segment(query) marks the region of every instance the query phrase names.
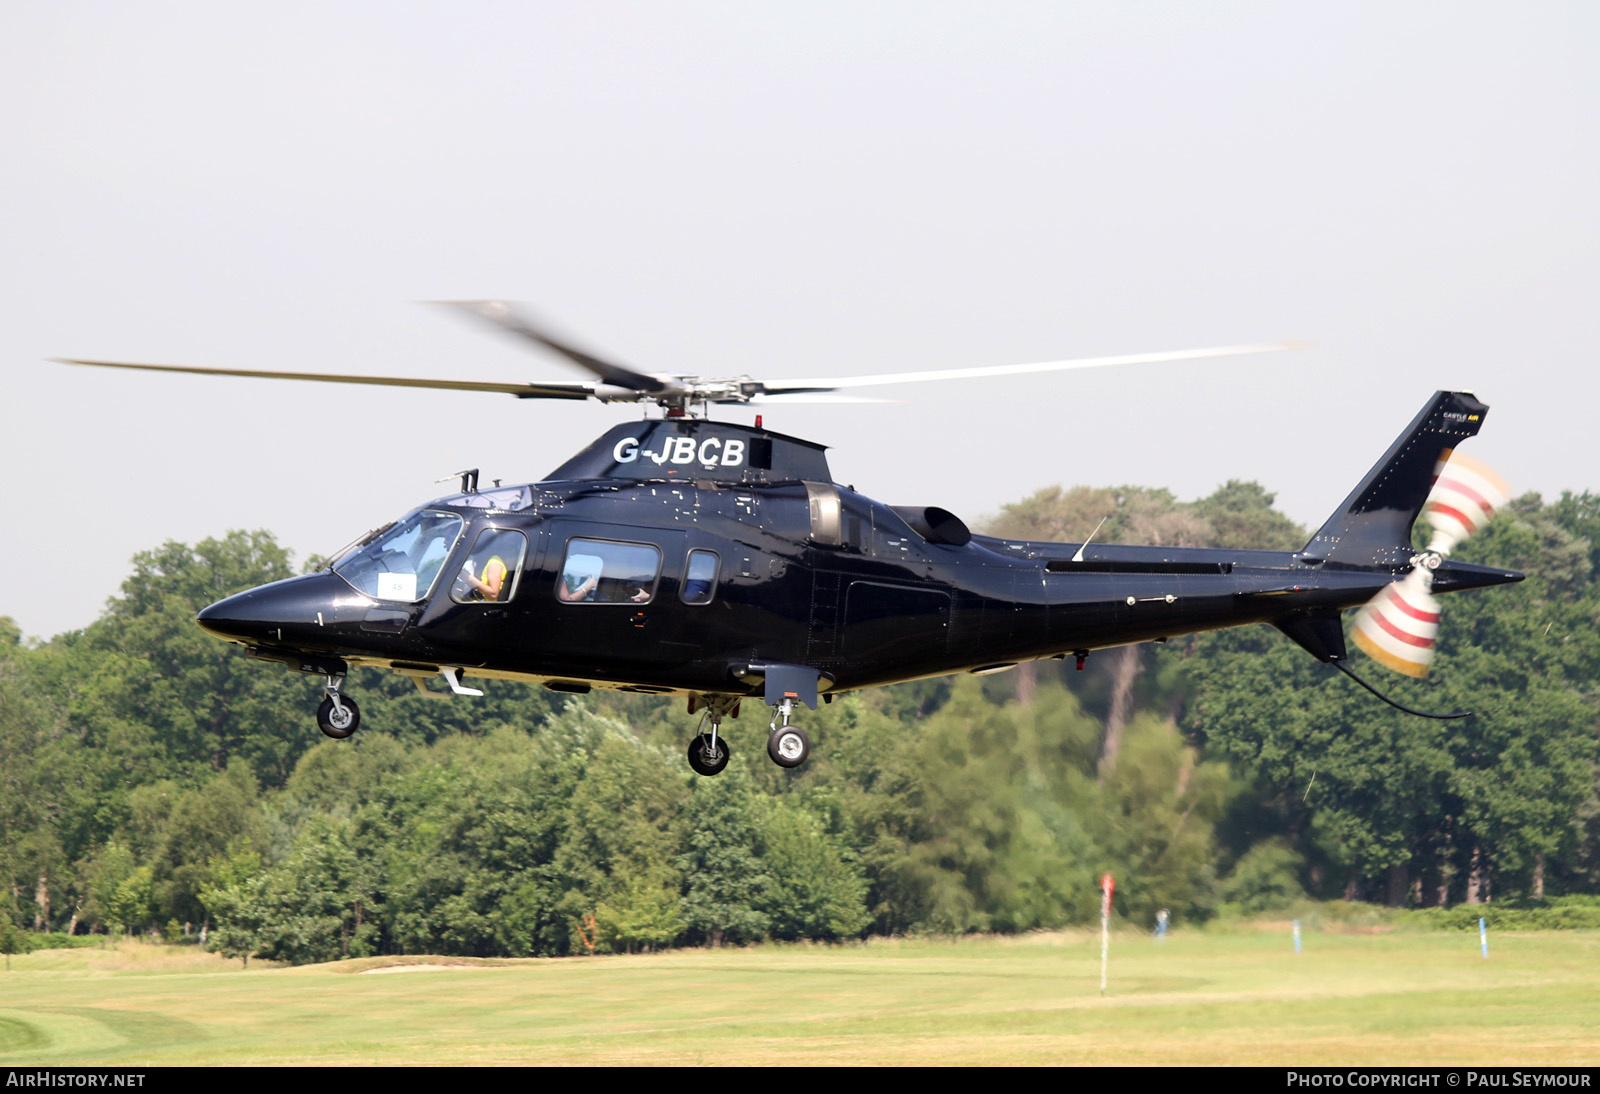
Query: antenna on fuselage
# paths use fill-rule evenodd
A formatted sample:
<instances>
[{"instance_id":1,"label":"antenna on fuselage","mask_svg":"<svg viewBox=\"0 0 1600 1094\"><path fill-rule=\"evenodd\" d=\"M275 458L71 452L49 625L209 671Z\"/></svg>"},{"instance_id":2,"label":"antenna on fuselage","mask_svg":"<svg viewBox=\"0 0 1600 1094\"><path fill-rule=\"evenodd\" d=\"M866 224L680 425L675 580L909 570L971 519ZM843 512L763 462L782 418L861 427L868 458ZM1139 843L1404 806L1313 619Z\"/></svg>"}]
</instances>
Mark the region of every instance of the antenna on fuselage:
<instances>
[{"instance_id":1,"label":"antenna on fuselage","mask_svg":"<svg viewBox=\"0 0 1600 1094\"><path fill-rule=\"evenodd\" d=\"M1107 516L1103 517L1096 527L1081 545L1072 557L1070 561L1077 562L1084 562L1084 550L1094 538L1109 517L1109 513Z\"/></svg>"}]
</instances>

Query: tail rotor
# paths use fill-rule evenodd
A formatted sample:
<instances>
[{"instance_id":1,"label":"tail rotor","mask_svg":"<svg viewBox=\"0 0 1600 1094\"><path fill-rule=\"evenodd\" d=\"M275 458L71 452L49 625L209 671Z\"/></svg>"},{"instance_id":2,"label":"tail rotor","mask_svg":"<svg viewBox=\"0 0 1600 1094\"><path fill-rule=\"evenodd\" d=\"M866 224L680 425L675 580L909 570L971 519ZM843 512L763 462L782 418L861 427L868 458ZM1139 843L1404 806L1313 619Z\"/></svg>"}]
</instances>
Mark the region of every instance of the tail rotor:
<instances>
[{"instance_id":1,"label":"tail rotor","mask_svg":"<svg viewBox=\"0 0 1600 1094\"><path fill-rule=\"evenodd\" d=\"M1412 569L1404 578L1388 586L1359 610L1352 638L1365 653L1390 669L1414 677L1424 676L1435 654L1441 607L1432 593L1435 571L1458 545L1483 526L1509 498L1509 486L1497 473L1470 457L1447 451L1437 469L1435 483L1421 514L1433 531L1427 550L1411 558Z\"/></svg>"}]
</instances>

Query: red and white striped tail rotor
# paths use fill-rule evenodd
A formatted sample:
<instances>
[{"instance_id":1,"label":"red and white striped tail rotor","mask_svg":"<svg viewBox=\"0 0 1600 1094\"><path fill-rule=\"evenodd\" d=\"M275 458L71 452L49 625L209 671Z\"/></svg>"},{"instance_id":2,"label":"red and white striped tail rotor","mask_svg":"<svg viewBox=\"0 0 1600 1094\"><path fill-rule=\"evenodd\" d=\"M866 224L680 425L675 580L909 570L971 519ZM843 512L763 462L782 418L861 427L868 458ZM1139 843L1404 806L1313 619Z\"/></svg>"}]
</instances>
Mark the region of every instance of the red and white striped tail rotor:
<instances>
[{"instance_id":1,"label":"red and white striped tail rotor","mask_svg":"<svg viewBox=\"0 0 1600 1094\"><path fill-rule=\"evenodd\" d=\"M1435 654L1440 618L1439 603L1431 593L1435 569L1455 547L1483 526L1506 501L1511 491L1505 480L1482 463L1457 453L1447 453L1438 468L1435 484L1422 512L1433 532L1427 551L1412 560L1412 569L1403 579L1388 586L1358 611L1352 636L1356 644L1373 659L1395 671L1416 677L1424 676Z\"/></svg>"},{"instance_id":2,"label":"red and white striped tail rotor","mask_svg":"<svg viewBox=\"0 0 1600 1094\"><path fill-rule=\"evenodd\" d=\"M1419 564L1406 578L1387 587L1358 612L1352 637L1356 644L1372 658L1392 670L1416 677L1425 675L1434 655L1440 619L1439 603L1431 593L1432 571Z\"/></svg>"},{"instance_id":3,"label":"red and white striped tail rotor","mask_svg":"<svg viewBox=\"0 0 1600 1094\"><path fill-rule=\"evenodd\" d=\"M1481 462L1459 453L1451 453L1441 462L1433 488L1421 514L1434 530L1428 550L1444 556L1484 525L1509 498L1510 488L1504 479Z\"/></svg>"}]
</instances>

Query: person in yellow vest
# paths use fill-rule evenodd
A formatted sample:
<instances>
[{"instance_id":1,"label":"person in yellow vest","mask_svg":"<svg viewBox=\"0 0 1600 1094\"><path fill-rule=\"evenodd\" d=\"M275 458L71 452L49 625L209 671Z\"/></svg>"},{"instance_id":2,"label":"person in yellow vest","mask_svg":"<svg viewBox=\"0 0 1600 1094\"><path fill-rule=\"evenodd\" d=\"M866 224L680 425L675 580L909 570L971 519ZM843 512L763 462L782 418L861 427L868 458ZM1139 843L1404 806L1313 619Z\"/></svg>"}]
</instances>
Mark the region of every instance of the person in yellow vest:
<instances>
[{"instance_id":1,"label":"person in yellow vest","mask_svg":"<svg viewBox=\"0 0 1600 1094\"><path fill-rule=\"evenodd\" d=\"M474 575L473 565L470 560L464 564L461 578L477 596L468 595L470 599L479 599L485 601L498 601L503 591L508 568L497 554L484 563L481 575Z\"/></svg>"}]
</instances>

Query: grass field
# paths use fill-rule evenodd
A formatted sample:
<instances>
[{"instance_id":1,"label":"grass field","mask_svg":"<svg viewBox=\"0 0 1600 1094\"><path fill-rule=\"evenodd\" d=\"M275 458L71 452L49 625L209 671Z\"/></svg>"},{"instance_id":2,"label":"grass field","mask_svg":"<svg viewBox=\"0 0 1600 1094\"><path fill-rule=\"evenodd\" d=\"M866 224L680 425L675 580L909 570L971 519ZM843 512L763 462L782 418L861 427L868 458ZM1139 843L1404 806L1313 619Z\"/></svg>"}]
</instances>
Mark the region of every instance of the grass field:
<instances>
[{"instance_id":1,"label":"grass field","mask_svg":"<svg viewBox=\"0 0 1600 1094\"><path fill-rule=\"evenodd\" d=\"M771 946L639 956L465 964L458 959L379 958L300 968L249 967L184 948L123 943L115 950L43 951L13 959L13 971L0 974L0 1065L917 1064L1023 1064L1592 1065L1600 1063L1600 932L1501 933L1485 961L1472 934L1308 934L1299 956L1283 931L1175 934L1161 943L1139 934L1113 937L1110 991L1100 996L1098 936L1085 933L1033 935L1014 939L900 940L841 947Z\"/></svg>"}]
</instances>

